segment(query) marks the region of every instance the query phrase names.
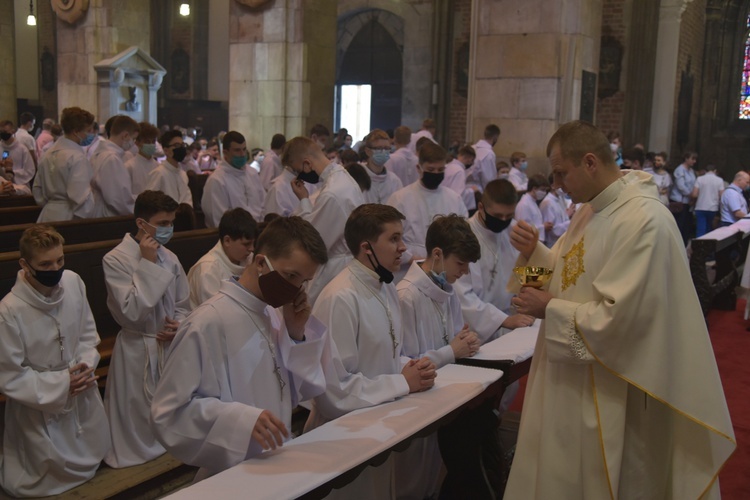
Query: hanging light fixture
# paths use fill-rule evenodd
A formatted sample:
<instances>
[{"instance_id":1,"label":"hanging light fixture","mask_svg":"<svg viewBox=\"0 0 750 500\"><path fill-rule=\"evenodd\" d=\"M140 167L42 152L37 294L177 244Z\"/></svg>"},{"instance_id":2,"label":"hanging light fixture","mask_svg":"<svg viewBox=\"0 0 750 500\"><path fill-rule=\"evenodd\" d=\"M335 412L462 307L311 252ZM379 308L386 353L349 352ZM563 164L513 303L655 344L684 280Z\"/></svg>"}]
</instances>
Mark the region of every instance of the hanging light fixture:
<instances>
[{"instance_id":1,"label":"hanging light fixture","mask_svg":"<svg viewBox=\"0 0 750 500\"><path fill-rule=\"evenodd\" d=\"M31 26L35 26L37 25L36 18L34 14L33 4L33 0L30 0L29 9L29 14L27 18L27 25Z\"/></svg>"},{"instance_id":2,"label":"hanging light fixture","mask_svg":"<svg viewBox=\"0 0 750 500\"><path fill-rule=\"evenodd\" d=\"M179 8L179 14L186 17L190 15L190 4L186 2L182 2Z\"/></svg>"}]
</instances>

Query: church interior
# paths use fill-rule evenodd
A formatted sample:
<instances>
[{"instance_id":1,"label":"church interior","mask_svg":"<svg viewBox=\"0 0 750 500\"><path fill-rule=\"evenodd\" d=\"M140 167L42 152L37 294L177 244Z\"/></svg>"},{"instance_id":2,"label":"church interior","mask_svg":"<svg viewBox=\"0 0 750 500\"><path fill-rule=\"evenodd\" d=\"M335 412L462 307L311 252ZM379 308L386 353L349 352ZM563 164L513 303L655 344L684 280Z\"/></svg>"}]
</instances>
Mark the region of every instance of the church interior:
<instances>
[{"instance_id":1,"label":"church interior","mask_svg":"<svg viewBox=\"0 0 750 500\"><path fill-rule=\"evenodd\" d=\"M744 181L739 193L748 199L750 148L750 0L0 0L0 120L9 120L14 131L30 113L34 120L28 133L35 138L63 120L63 110L79 107L93 115L101 141L106 141L105 123L120 115L157 127L150 144L172 137L178 142L157 144L155 157L177 158L172 145L195 152L199 167L185 175L188 202L175 200L174 237L166 247L176 255L185 273L215 246L223 227L209 220L206 195L214 168L229 162L228 145L243 142L246 166L261 187L263 158L293 158L275 144L276 136L313 138L322 124L324 149L344 165L344 149L356 149L356 165L372 166L372 131L385 131L388 149L404 125L413 135L429 129L429 138L456 162L467 146L479 165L479 142L488 141L493 177L523 162L524 188L516 187L519 199L537 188L552 196L556 190L548 142L561 125L577 120L591 123L609 139L618 162L654 173L656 159L662 157L667 178L693 157L692 170L721 178L719 194ZM735 436L726 437L738 447L717 475L722 497L729 499L750 498L750 411L746 399L750 274L745 258L750 238L747 204L728 223L718 208L692 210L696 191L663 201L672 212L687 249L685 257L715 355ZM10 293L19 278L20 239L36 222L49 222L64 236L65 268L80 275L100 339L97 387L103 394L124 326L112 309L105 259L134 227L135 191L128 211L60 221L43 219L37 191L43 157L41 148L33 155L37 178L24 190L16 186L12 166L7 166L0 202L0 298ZM193 483L198 467L170 454L126 468L100 466L92 476L56 498L160 498L177 492L176 498L231 497L274 475L273 464L285 467L281 449L246 478L237 465L223 474L237 489L216 490L216 477ZM461 366L501 368L506 377L468 382L457 376L456 383L466 382L466 397L441 415L438 407L426 430L455 429L454 416L491 390L516 394L497 432L505 454L500 461L507 481L532 360L531 354L512 363L457 363ZM365 465L381 465L427 432L398 417L399 408L370 412L394 428L371 454L307 488L298 489L281 475L258 491L258 498L277 494L321 498L342 484L356 484ZM486 180L472 188L468 169L460 207L469 217L486 208ZM290 431L301 435L310 407L295 407ZM5 474L0 461L0 498L16 498ZM298 445L314 461L317 434ZM262 205L252 215L260 228L272 223ZM282 165L301 185L300 169L289 164ZM141 144L134 135L130 147L137 156ZM361 175L374 186L377 179L365 169ZM703 211L712 211L706 227L700 224ZM214 157L210 170L200 160L208 154ZM13 398L0 394L3 410ZM57 136L70 137L64 123ZM300 207L310 204L296 191ZM328 462L310 469L321 474ZM363 438L362 450L376 447ZM269 183L259 195L268 199ZM736 231L723 230L736 220ZM338 459L352 459L345 449Z\"/></svg>"}]
</instances>

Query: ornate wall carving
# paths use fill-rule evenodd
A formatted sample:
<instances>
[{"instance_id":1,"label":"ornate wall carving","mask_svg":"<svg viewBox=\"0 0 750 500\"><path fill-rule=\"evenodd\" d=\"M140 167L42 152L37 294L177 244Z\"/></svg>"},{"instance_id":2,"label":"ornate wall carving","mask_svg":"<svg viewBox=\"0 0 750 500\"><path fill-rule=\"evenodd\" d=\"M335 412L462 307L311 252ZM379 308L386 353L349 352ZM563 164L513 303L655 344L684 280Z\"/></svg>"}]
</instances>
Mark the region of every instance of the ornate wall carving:
<instances>
[{"instance_id":1,"label":"ornate wall carving","mask_svg":"<svg viewBox=\"0 0 750 500\"><path fill-rule=\"evenodd\" d=\"M52 7L58 18L70 24L74 24L85 15L89 6L89 0L51 0Z\"/></svg>"}]
</instances>

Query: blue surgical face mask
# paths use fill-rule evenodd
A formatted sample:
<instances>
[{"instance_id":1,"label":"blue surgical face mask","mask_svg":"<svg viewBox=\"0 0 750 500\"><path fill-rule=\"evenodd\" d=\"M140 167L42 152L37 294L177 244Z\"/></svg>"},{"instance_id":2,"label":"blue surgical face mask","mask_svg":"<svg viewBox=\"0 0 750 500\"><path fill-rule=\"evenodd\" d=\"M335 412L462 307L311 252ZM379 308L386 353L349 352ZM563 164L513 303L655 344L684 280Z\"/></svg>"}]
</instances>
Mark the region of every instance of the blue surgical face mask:
<instances>
[{"instance_id":1,"label":"blue surgical face mask","mask_svg":"<svg viewBox=\"0 0 750 500\"><path fill-rule=\"evenodd\" d=\"M96 137L96 134L92 133L87 133L86 137L80 141L80 146L85 147L91 145L94 141Z\"/></svg>"},{"instance_id":2,"label":"blue surgical face mask","mask_svg":"<svg viewBox=\"0 0 750 500\"><path fill-rule=\"evenodd\" d=\"M430 270L430 277L441 289L445 290L449 284L447 279L445 270L438 274L434 271L435 263L435 257L433 257L432 267Z\"/></svg>"},{"instance_id":3,"label":"blue surgical face mask","mask_svg":"<svg viewBox=\"0 0 750 500\"><path fill-rule=\"evenodd\" d=\"M140 149L140 150L144 155L149 156L153 156L156 152L156 145L154 144L143 144Z\"/></svg>"},{"instance_id":4,"label":"blue surgical face mask","mask_svg":"<svg viewBox=\"0 0 750 500\"><path fill-rule=\"evenodd\" d=\"M247 157L245 156L233 156L231 159L231 166L237 169L241 169L242 168L246 165L247 161Z\"/></svg>"},{"instance_id":5,"label":"blue surgical face mask","mask_svg":"<svg viewBox=\"0 0 750 500\"><path fill-rule=\"evenodd\" d=\"M524 161L521 162L520 167L521 170L524 171L526 170L528 166L528 162L524 160Z\"/></svg>"},{"instance_id":6,"label":"blue surgical face mask","mask_svg":"<svg viewBox=\"0 0 750 500\"><path fill-rule=\"evenodd\" d=\"M156 229L155 230L154 238L160 245L166 245L171 239L173 235L174 231L174 225L166 226L155 226L147 222L145 223Z\"/></svg>"},{"instance_id":7,"label":"blue surgical face mask","mask_svg":"<svg viewBox=\"0 0 750 500\"><path fill-rule=\"evenodd\" d=\"M387 150L374 150L372 158L373 162L378 166L383 166L390 158L390 152Z\"/></svg>"}]
</instances>

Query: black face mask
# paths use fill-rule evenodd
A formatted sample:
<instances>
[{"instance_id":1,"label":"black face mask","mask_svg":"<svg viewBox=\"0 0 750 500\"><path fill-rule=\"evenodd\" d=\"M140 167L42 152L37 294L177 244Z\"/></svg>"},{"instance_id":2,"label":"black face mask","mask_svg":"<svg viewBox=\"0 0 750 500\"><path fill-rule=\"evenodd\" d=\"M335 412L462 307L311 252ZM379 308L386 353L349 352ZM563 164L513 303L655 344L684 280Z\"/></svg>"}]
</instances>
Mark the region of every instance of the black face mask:
<instances>
[{"instance_id":1,"label":"black face mask","mask_svg":"<svg viewBox=\"0 0 750 500\"><path fill-rule=\"evenodd\" d=\"M6 132L0 132L0 139L4 140L2 141L7 141L11 138L13 134Z\"/></svg>"},{"instance_id":2,"label":"black face mask","mask_svg":"<svg viewBox=\"0 0 750 500\"><path fill-rule=\"evenodd\" d=\"M315 171L311 170L310 172L300 172L297 177L297 179L311 184L317 184L319 181L319 175Z\"/></svg>"},{"instance_id":3,"label":"black face mask","mask_svg":"<svg viewBox=\"0 0 750 500\"><path fill-rule=\"evenodd\" d=\"M374 270L379 277L379 281L389 284L393 281L394 277L393 273L381 265L375 254L372 244L368 243L368 244L372 253L372 257L368 254L367 256L370 263L375 269ZM373 262L373 257L374 259L375 262Z\"/></svg>"},{"instance_id":4,"label":"black face mask","mask_svg":"<svg viewBox=\"0 0 750 500\"><path fill-rule=\"evenodd\" d=\"M29 265L29 267L33 272L33 277L43 286L51 288L56 286L60 281L64 271L64 266L55 271L51 271L37 270L33 268Z\"/></svg>"},{"instance_id":5,"label":"black face mask","mask_svg":"<svg viewBox=\"0 0 750 500\"><path fill-rule=\"evenodd\" d=\"M444 179L444 172L439 173L423 172L422 181L423 185L428 189L433 190L437 189Z\"/></svg>"},{"instance_id":6,"label":"black face mask","mask_svg":"<svg viewBox=\"0 0 750 500\"><path fill-rule=\"evenodd\" d=\"M500 219L489 214L484 209L484 218L485 226L491 231L495 233L499 233L505 230L511 223L512 219L504 220Z\"/></svg>"},{"instance_id":7,"label":"black face mask","mask_svg":"<svg viewBox=\"0 0 750 500\"><path fill-rule=\"evenodd\" d=\"M177 148L173 149L173 156L174 160L178 162L178 163L183 161L187 155L187 148L183 147L179 147L181 148Z\"/></svg>"}]
</instances>

